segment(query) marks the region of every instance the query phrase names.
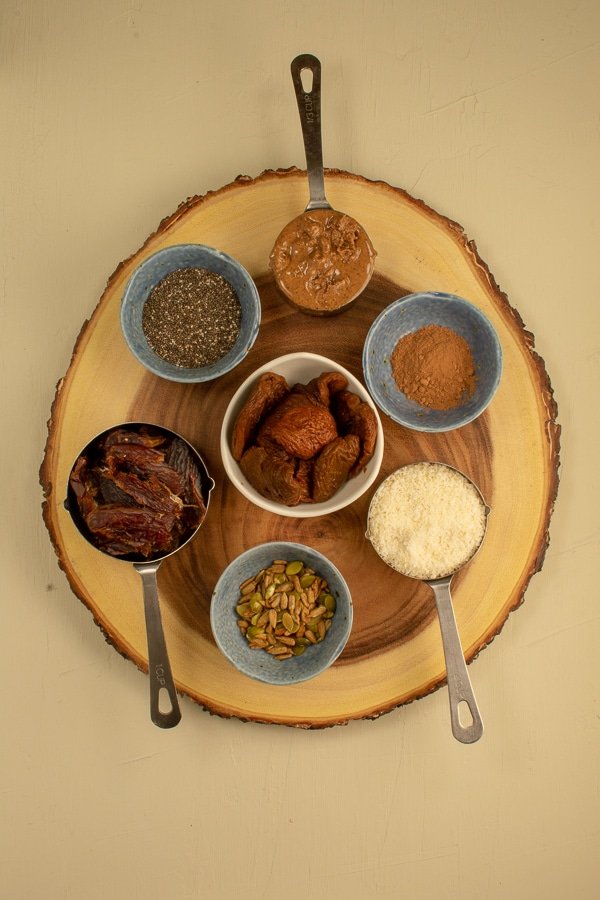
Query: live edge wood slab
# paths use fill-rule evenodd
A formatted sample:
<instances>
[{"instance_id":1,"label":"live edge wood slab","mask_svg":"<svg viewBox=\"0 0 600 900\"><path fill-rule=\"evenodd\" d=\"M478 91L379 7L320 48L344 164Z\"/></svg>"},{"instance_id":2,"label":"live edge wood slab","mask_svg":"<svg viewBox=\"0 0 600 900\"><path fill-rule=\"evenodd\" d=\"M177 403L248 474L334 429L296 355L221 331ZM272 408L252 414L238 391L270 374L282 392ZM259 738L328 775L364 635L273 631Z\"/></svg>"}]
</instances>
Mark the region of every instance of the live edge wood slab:
<instances>
[{"instance_id":1,"label":"live edge wood slab","mask_svg":"<svg viewBox=\"0 0 600 900\"><path fill-rule=\"evenodd\" d=\"M364 537L368 503L378 483L398 466L415 460L437 460L454 465L476 481L492 510L483 548L452 584L455 610L466 659L470 662L499 633L509 614L522 603L529 580L542 567L558 481L560 431L549 378L523 323L461 227L399 189L336 169L326 171L327 196L334 207L350 213L365 227L377 251L375 278L356 304L338 317L314 318L292 309L278 293L268 274L268 255L281 228L304 208L307 198L306 173L293 169L266 172L256 178L242 176L221 189L187 201L161 223L139 251L117 267L89 321L82 327L67 373L57 386L40 477L44 492L43 515L61 565L75 594L85 603L109 642L144 671L148 669L141 586L133 566L96 552L80 537L63 506L69 469L87 440L112 425L132 420L160 423L179 432L201 451L216 483L205 524L191 543L164 563L159 572L162 617L177 689L214 714L246 720L318 728L379 715L430 693L445 682L444 656L430 588L394 573L380 561ZM218 451L221 420L234 390L254 369L285 352L307 350L330 356L362 380L361 351L370 324L383 307L403 294L427 290L459 294L481 308L497 330L505 357L501 386L487 411L475 423L447 434L431 435L407 431L382 415L385 440L384 460L377 484L353 506L327 517L296 519L267 514L246 501L227 480ZM218 651L210 633L209 612L212 589L224 566L247 547L275 539L299 541L321 550L341 569L351 589L355 608L353 631L345 652L330 670L312 681L286 688L263 685L237 673ZM210 383L188 386L160 380L141 367L126 348L119 325L120 299L130 275L143 259L167 245L192 242L211 245L236 257L258 282L263 307L259 339L243 363L228 375Z\"/></svg>"}]
</instances>

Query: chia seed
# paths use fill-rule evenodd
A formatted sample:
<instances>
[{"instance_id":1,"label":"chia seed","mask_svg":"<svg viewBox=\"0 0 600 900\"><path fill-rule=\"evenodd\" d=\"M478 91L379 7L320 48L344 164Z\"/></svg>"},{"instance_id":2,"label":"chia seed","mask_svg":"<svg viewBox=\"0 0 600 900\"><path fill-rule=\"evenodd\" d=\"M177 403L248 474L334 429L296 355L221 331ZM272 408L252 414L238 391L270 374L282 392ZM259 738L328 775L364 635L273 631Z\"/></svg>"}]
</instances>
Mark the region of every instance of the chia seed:
<instances>
[{"instance_id":1,"label":"chia seed","mask_svg":"<svg viewBox=\"0 0 600 900\"><path fill-rule=\"evenodd\" d=\"M142 327L149 345L161 358L179 367L195 368L209 365L220 359L232 348L240 333L241 307L236 292L225 278L202 267L176 269L159 282L150 293L143 308Z\"/></svg>"}]
</instances>

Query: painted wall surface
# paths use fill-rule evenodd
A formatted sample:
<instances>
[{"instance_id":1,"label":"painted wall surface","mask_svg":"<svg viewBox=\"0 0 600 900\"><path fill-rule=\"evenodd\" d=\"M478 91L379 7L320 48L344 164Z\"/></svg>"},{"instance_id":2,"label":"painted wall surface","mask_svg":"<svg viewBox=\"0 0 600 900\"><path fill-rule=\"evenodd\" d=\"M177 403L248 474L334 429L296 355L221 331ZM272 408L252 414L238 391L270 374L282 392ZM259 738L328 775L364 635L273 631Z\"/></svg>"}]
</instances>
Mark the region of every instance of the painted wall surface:
<instances>
[{"instance_id":1,"label":"painted wall surface","mask_svg":"<svg viewBox=\"0 0 600 900\"><path fill-rule=\"evenodd\" d=\"M0 742L0 894L10 900L208 898L212 900L346 900L443 897L469 900L597 898L600 873L600 621L594 574L598 555L598 372L600 360L597 272L600 195L600 8L595 0L429 0L197 2L190 0L4 0L0 9L0 298L2 629L0 660L3 724ZM450 734L445 690L379 719L316 732L220 720L184 700L181 726L163 733L148 721L146 677L111 649L65 581L41 519L38 474L55 385L67 370L75 340L119 261L129 256L182 200L266 169L305 164L288 63L301 51L322 59L325 163L404 188L464 227L530 330L551 377L562 427L561 482L544 569L532 581L524 603L470 669L487 726L484 738L473 746L460 746Z\"/></svg>"}]
</instances>

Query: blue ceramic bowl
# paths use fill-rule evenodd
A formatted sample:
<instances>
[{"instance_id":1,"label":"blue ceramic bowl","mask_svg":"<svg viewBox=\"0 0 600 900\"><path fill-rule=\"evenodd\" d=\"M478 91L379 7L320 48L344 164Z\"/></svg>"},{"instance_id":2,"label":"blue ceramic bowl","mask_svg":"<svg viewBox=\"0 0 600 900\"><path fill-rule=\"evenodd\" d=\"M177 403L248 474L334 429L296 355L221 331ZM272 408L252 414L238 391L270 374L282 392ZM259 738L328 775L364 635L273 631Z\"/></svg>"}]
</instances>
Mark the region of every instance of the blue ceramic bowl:
<instances>
[{"instance_id":1,"label":"blue ceramic bowl","mask_svg":"<svg viewBox=\"0 0 600 900\"><path fill-rule=\"evenodd\" d=\"M308 680L325 671L342 653L351 632L353 613L352 601L349 589L341 573L326 557L308 546L291 542L270 542L255 547L242 553L224 570L215 587L211 603L211 628L218 647L228 660L242 673L256 680L275 685L289 685ZM336 598L337 606L331 627L322 642L311 646L300 656L278 661L263 650L251 649L237 624L236 605L239 601L240 585L246 580L271 564L276 559L301 560L327 580L332 595Z\"/></svg>"},{"instance_id":2,"label":"blue ceramic bowl","mask_svg":"<svg viewBox=\"0 0 600 900\"><path fill-rule=\"evenodd\" d=\"M396 301L384 309L371 325L363 349L363 367L366 384L376 404L394 421L408 428L423 432L445 432L461 427L474 420L484 411L492 399L500 381L502 369L502 350L497 334L488 319L477 307L455 295L438 292L428 292L409 295ZM391 355L398 341L404 336L430 324L444 326L453 330L465 339L470 347L476 369L476 383L474 393L460 406L447 410L431 410L409 399L397 386L391 371Z\"/></svg>"},{"instance_id":3,"label":"blue ceramic bowl","mask_svg":"<svg viewBox=\"0 0 600 900\"><path fill-rule=\"evenodd\" d=\"M207 246L196 244L182 244L165 248L149 257L135 270L126 287L121 304L121 325L124 337L131 351L141 364L156 375L173 381L191 383L208 381L219 377L232 369L242 361L254 343L258 334L261 316L260 298L254 282L244 267L229 255ZM228 353L211 365L197 368L186 368L175 365L161 358L149 345L143 332L142 321L144 304L154 287L169 274L178 269L189 267L204 268L220 275L228 281L236 292L242 310L240 333L235 344Z\"/></svg>"}]
</instances>

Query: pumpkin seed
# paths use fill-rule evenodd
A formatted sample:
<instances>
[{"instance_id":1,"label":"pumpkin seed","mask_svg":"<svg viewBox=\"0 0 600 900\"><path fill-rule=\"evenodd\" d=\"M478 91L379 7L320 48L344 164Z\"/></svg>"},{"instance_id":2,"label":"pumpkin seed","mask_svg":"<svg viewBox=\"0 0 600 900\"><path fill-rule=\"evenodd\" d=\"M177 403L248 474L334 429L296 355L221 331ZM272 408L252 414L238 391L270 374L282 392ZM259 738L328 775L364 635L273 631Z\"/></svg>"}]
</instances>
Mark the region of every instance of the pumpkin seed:
<instances>
[{"instance_id":1,"label":"pumpkin seed","mask_svg":"<svg viewBox=\"0 0 600 900\"><path fill-rule=\"evenodd\" d=\"M249 639L253 639L260 635L264 634L264 630L261 627L252 625L247 630L246 635Z\"/></svg>"},{"instance_id":2,"label":"pumpkin seed","mask_svg":"<svg viewBox=\"0 0 600 900\"><path fill-rule=\"evenodd\" d=\"M294 629L294 621L289 613L285 612L282 617L282 623L286 630L290 632Z\"/></svg>"},{"instance_id":3,"label":"pumpkin seed","mask_svg":"<svg viewBox=\"0 0 600 900\"><path fill-rule=\"evenodd\" d=\"M240 595L235 609L238 616L237 624L252 650L266 650L274 659L284 660L304 653L306 648L323 640L332 623L336 608L336 600L330 592L327 582L312 569L304 566L301 560L275 560L271 566L263 569L256 575L245 580L239 587Z\"/></svg>"},{"instance_id":4,"label":"pumpkin seed","mask_svg":"<svg viewBox=\"0 0 600 900\"><path fill-rule=\"evenodd\" d=\"M319 598L321 602L325 607L328 612L334 613L336 609L336 599L331 594L327 593L326 594L322 594Z\"/></svg>"}]
</instances>

